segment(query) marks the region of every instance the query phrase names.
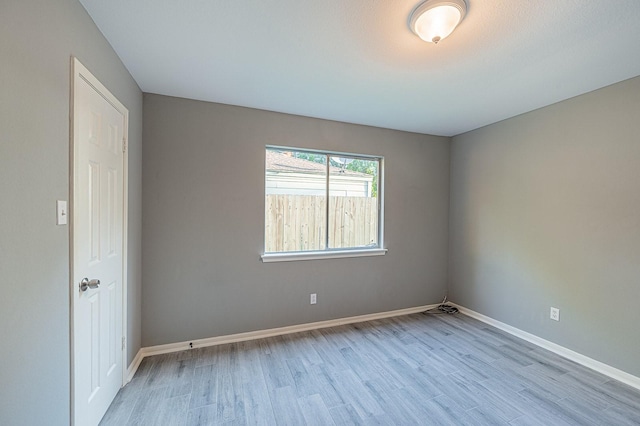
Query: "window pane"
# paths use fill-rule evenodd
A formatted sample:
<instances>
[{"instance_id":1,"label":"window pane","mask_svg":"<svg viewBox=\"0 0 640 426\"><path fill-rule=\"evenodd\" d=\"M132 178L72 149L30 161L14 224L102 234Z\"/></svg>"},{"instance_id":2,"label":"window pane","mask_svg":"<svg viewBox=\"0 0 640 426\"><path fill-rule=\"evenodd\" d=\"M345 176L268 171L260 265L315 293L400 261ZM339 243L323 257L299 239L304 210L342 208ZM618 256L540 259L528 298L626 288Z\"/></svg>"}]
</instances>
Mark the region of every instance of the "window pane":
<instances>
[{"instance_id":1,"label":"window pane","mask_svg":"<svg viewBox=\"0 0 640 426\"><path fill-rule=\"evenodd\" d=\"M372 160L346 157L330 156L329 194L329 248L343 248L378 247L378 179L379 163L377 159Z\"/></svg>"},{"instance_id":2,"label":"window pane","mask_svg":"<svg viewBox=\"0 0 640 426\"><path fill-rule=\"evenodd\" d=\"M326 168L327 155L289 150L279 150L266 148L265 198L265 253L282 252L324 250L326 246L326 187L327 183Z\"/></svg>"}]
</instances>

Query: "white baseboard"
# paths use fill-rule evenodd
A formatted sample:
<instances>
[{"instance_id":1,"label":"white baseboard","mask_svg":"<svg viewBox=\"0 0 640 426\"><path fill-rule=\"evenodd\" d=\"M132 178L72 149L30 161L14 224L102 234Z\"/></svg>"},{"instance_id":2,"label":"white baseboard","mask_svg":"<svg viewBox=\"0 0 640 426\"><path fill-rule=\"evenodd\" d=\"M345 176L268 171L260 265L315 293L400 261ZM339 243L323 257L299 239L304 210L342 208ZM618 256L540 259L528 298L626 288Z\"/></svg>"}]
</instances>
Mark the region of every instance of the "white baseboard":
<instances>
[{"instance_id":1,"label":"white baseboard","mask_svg":"<svg viewBox=\"0 0 640 426\"><path fill-rule=\"evenodd\" d=\"M137 353L132 362L129 366L127 370L127 375L125 384L130 382L135 374L144 357L143 351L142 347Z\"/></svg>"},{"instance_id":2,"label":"white baseboard","mask_svg":"<svg viewBox=\"0 0 640 426\"><path fill-rule=\"evenodd\" d=\"M149 356L170 353L185 350L231 343L265 338L299 332L369 321L386 318L405 315L422 312L437 307L439 304L433 304L397 310L357 316L336 319L269 329L201 339L154 346L141 348L137 355L129 368L128 378L127 382L132 379L143 358Z\"/></svg>"},{"instance_id":3,"label":"white baseboard","mask_svg":"<svg viewBox=\"0 0 640 426\"><path fill-rule=\"evenodd\" d=\"M510 334L534 344L593 370L640 390L640 377L638 377L581 354L557 344L544 339L484 315L454 303L450 303L458 308L461 313L502 330Z\"/></svg>"}]
</instances>

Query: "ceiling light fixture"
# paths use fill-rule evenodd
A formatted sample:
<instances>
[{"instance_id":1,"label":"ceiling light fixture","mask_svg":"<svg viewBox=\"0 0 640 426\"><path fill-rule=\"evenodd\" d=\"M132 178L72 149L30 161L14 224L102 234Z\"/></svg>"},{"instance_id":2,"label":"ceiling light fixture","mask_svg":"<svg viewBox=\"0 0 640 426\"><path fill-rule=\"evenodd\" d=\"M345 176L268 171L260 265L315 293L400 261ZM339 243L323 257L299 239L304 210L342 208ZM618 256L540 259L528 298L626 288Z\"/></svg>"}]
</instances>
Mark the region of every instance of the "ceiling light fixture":
<instances>
[{"instance_id":1,"label":"ceiling light fixture","mask_svg":"<svg viewBox=\"0 0 640 426\"><path fill-rule=\"evenodd\" d=\"M464 0L427 0L416 7L410 16L410 28L422 40L436 44L451 34L456 27L463 19L466 13L466 4Z\"/></svg>"}]
</instances>

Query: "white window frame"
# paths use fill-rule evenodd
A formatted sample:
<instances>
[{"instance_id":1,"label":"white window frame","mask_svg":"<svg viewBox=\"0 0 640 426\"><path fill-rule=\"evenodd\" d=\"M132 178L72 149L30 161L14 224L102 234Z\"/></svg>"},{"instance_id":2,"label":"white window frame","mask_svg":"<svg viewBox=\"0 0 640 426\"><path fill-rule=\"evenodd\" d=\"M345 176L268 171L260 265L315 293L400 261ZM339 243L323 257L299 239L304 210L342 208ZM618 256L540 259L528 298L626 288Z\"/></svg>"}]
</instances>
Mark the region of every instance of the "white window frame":
<instances>
[{"instance_id":1,"label":"white window frame","mask_svg":"<svg viewBox=\"0 0 640 426\"><path fill-rule=\"evenodd\" d=\"M276 262L344 258L376 256L385 255L388 251L384 246L384 156L361 154L342 152L310 149L282 146L266 145L264 151L266 157L266 150L283 150L330 156L336 156L367 160L374 160L378 161L378 187L377 192L378 206L378 245L373 247L338 248L334 249L328 247L328 241L327 241L325 250L283 252L265 252L266 242L266 238L264 218L263 213L263 253L261 257L262 262ZM266 201L266 162L262 162L265 166L263 186L265 190L264 198ZM329 190L329 171L327 171L327 188L326 193L328 197ZM329 218L327 213L327 218L326 231L328 240L328 224ZM328 160L327 169L331 165Z\"/></svg>"}]
</instances>

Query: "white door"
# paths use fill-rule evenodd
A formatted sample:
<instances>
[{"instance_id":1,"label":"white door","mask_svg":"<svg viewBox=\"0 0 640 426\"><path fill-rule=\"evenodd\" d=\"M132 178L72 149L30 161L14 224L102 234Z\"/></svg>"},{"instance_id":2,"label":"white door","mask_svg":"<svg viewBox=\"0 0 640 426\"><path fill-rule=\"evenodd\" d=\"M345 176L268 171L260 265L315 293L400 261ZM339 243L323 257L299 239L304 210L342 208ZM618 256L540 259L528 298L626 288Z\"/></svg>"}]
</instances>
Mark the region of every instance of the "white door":
<instances>
[{"instance_id":1,"label":"white door","mask_svg":"<svg viewBox=\"0 0 640 426\"><path fill-rule=\"evenodd\" d=\"M73 422L79 426L98 424L123 383L123 336L124 234L125 181L124 155L127 120L126 109L75 59L74 67L72 212L72 312L73 346L72 355L73 377Z\"/></svg>"}]
</instances>

